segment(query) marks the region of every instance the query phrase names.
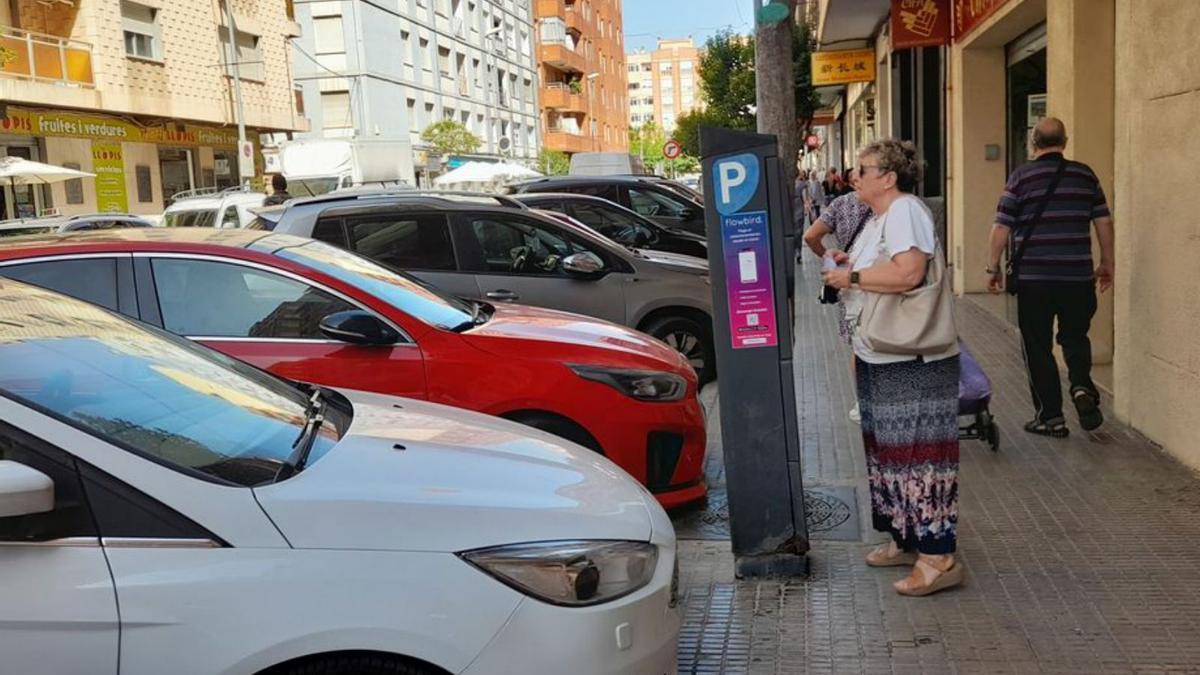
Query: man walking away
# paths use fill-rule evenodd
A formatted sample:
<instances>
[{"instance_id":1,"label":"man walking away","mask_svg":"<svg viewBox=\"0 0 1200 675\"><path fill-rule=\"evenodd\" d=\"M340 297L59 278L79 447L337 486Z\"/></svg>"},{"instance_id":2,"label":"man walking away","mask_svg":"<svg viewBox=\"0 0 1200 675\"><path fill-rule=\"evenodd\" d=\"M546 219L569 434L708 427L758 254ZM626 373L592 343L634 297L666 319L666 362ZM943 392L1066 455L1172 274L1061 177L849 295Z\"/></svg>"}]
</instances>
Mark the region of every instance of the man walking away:
<instances>
[{"instance_id":1,"label":"man walking away","mask_svg":"<svg viewBox=\"0 0 1200 675\"><path fill-rule=\"evenodd\" d=\"M1013 171L1000 199L991 237L989 263L987 269L989 290L997 294L1005 285L1005 271L1001 266L1001 257L1007 245L1009 252L1009 284L1014 284L1018 305L1018 319L1036 417L1024 426L1027 432L1059 438L1069 435L1065 424L1058 367L1052 349L1054 322L1058 321L1058 339L1067 365L1071 399L1078 413L1081 426L1089 432L1103 424L1098 392L1091 378L1091 345L1088 334L1097 307L1096 288L1106 292L1112 285L1114 269L1114 227L1102 188L1092 169L1083 163L1064 159L1067 136L1063 122L1049 116L1038 122L1032 134L1033 160ZM1101 257L1093 272L1091 228L1095 225Z\"/></svg>"},{"instance_id":2,"label":"man walking away","mask_svg":"<svg viewBox=\"0 0 1200 675\"><path fill-rule=\"evenodd\" d=\"M815 169L809 174L809 187L808 194L813 207L812 222L819 218L826 205L826 195L820 178L821 172Z\"/></svg>"}]
</instances>

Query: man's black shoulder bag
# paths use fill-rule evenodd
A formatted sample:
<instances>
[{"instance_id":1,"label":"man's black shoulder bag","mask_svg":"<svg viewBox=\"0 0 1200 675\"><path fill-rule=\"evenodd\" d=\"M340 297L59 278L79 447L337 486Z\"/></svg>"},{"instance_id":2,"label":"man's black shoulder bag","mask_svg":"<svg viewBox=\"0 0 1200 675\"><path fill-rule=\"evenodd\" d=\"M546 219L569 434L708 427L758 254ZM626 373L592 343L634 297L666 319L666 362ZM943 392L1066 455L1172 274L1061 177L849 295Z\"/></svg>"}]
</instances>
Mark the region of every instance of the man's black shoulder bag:
<instances>
[{"instance_id":1,"label":"man's black shoulder bag","mask_svg":"<svg viewBox=\"0 0 1200 675\"><path fill-rule=\"evenodd\" d=\"M1036 227L1043 214L1046 207L1051 200L1064 172L1067 162L1064 158L1060 158L1056 171L1043 198L1039 204L1035 213L1026 228L1026 232L1015 252L1011 255L1006 267L1005 289L1011 295L1016 295L1018 291L1018 266L1024 254L1032 234L1032 230ZM1015 238L1017 232L1014 228L1013 237ZM1018 224L1020 219L1018 214Z\"/></svg>"}]
</instances>

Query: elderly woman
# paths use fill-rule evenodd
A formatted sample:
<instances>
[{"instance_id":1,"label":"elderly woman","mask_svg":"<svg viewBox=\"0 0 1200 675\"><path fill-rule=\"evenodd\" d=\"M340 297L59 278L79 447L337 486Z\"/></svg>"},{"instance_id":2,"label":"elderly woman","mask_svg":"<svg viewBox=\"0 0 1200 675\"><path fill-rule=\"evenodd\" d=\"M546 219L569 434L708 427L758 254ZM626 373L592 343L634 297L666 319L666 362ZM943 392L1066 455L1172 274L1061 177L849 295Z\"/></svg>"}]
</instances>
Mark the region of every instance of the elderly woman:
<instances>
[{"instance_id":1,"label":"elderly woman","mask_svg":"<svg viewBox=\"0 0 1200 675\"><path fill-rule=\"evenodd\" d=\"M956 345L943 353L916 356L872 351L860 333L851 338L856 358L856 377L875 529L889 534L892 540L867 554L867 564L878 567L912 565L911 575L893 584L903 595L926 595L960 584L964 574L962 565L955 560L958 501L957 471L959 458L957 408L959 363ZM843 289L851 324L855 324L866 300L873 294L899 294L922 285L932 256L940 254L932 217L921 201L911 194L920 178L920 162L913 144L889 139L874 142L859 153L858 193L874 214L849 252L834 251L834 259L849 266L824 272L825 283ZM954 321L949 315L938 320Z\"/></svg>"},{"instance_id":2,"label":"elderly woman","mask_svg":"<svg viewBox=\"0 0 1200 675\"><path fill-rule=\"evenodd\" d=\"M840 251L848 251L872 214L871 208L857 196L858 180L855 170L851 170L848 175L854 191L833 200L829 206L803 234L803 242L819 257L823 257L827 251L823 241L827 235L832 234ZM850 343L852 332L846 313L845 304L839 295L838 310L839 334L846 343ZM859 406L857 402L849 412L849 418L857 424L861 419Z\"/></svg>"}]
</instances>

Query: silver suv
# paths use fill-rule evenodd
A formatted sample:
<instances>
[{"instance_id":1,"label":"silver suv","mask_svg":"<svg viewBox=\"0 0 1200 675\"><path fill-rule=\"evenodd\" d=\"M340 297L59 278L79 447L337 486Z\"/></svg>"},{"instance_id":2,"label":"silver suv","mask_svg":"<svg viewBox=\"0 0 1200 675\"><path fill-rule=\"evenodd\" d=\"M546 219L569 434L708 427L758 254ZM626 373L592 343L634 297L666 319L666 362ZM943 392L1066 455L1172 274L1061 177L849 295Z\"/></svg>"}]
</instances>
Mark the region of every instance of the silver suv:
<instances>
[{"instance_id":1,"label":"silver suv","mask_svg":"<svg viewBox=\"0 0 1200 675\"><path fill-rule=\"evenodd\" d=\"M349 249L395 269L406 271L457 296L493 302L516 302L592 316L639 329L667 343L686 355L703 382L715 377L711 295L707 261L689 256L625 248L566 216L533 211L509 197L474 194L382 191L374 192L336 193L289 201L281 212L262 214L258 226L278 232L315 238Z\"/></svg>"}]
</instances>

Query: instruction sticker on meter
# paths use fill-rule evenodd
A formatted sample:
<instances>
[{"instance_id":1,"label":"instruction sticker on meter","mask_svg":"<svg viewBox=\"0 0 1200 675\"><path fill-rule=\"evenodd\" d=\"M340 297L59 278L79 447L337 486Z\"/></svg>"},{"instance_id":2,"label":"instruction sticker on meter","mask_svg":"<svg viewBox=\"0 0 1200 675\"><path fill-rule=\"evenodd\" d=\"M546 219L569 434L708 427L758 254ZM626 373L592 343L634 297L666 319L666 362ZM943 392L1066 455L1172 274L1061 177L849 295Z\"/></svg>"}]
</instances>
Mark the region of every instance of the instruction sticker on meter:
<instances>
[{"instance_id":1,"label":"instruction sticker on meter","mask_svg":"<svg viewBox=\"0 0 1200 675\"><path fill-rule=\"evenodd\" d=\"M738 349L776 346L778 341L775 311L774 292L771 275L768 230L768 215L766 211L755 211L721 216L723 250L729 306L729 321L733 348Z\"/></svg>"}]
</instances>

